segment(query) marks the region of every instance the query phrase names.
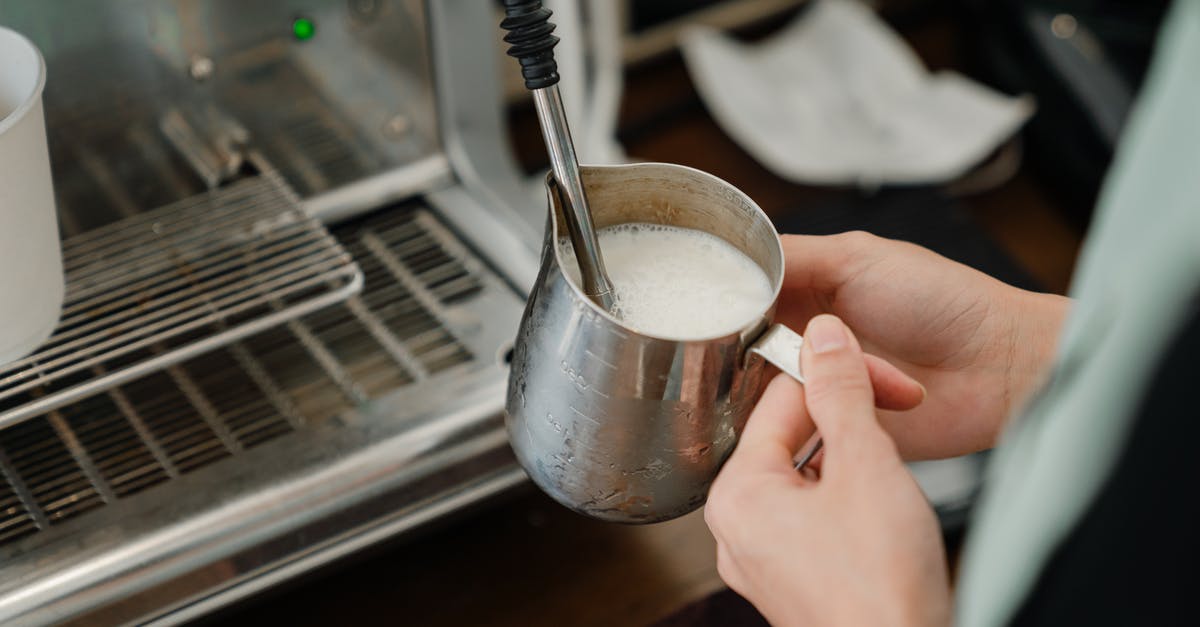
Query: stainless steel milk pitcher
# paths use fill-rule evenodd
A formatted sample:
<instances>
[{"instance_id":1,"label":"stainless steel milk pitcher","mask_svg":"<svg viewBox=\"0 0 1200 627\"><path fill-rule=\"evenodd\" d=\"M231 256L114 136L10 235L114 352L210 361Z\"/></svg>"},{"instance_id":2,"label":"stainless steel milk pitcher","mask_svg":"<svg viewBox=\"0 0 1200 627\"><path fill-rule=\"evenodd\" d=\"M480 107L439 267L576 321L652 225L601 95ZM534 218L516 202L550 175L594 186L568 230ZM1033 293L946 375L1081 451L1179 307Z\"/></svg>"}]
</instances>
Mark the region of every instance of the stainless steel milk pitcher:
<instances>
[{"instance_id":1,"label":"stainless steel milk pitcher","mask_svg":"<svg viewBox=\"0 0 1200 627\"><path fill-rule=\"evenodd\" d=\"M682 516L703 504L711 482L732 450L759 391L764 357L799 380L800 336L779 325L771 326L784 269L781 242L768 217L748 196L715 176L680 165L644 163L629 166L583 166L582 175L597 228L632 222L663 224L705 231L726 240L747 255L768 275L773 291L772 304L742 330L722 337L684 341L656 338L632 330L594 304L562 272L559 241L566 235L561 198L552 177L546 177L550 214L540 272L525 309L514 352L508 389L506 423L512 446L521 465L540 488L566 506L591 517L617 522L650 523Z\"/></svg>"}]
</instances>

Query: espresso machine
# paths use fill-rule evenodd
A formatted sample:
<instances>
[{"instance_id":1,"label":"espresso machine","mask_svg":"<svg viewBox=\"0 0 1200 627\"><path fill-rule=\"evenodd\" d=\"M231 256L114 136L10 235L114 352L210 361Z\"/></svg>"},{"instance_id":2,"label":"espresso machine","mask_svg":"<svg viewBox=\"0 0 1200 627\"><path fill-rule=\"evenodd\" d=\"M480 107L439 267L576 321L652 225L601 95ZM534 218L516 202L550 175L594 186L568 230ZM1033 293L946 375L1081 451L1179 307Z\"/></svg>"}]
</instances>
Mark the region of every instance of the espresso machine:
<instances>
[{"instance_id":1,"label":"espresso machine","mask_svg":"<svg viewBox=\"0 0 1200 627\"><path fill-rule=\"evenodd\" d=\"M507 444L502 421L508 360L527 289L536 275L546 209L527 194L507 147L496 6L476 0L125 0L118 2L1 0L0 23L25 35L43 52L48 76L44 102L67 285L63 315L53 336L31 356L0 367L0 624L176 623L201 615L374 543L469 507L526 481Z\"/></svg>"}]
</instances>

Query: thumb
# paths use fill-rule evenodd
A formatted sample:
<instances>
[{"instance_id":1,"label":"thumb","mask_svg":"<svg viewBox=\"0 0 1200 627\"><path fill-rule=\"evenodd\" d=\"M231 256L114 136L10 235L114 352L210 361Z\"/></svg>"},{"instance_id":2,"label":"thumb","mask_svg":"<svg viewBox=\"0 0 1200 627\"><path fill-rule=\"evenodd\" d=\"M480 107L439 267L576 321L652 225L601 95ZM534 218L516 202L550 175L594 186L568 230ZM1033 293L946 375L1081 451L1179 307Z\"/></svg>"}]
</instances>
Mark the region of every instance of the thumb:
<instances>
[{"instance_id":1,"label":"thumb","mask_svg":"<svg viewBox=\"0 0 1200 627\"><path fill-rule=\"evenodd\" d=\"M814 317L807 326L801 353L802 370L806 376L805 391L806 406L825 442L826 453L822 467L824 475L834 471L839 458L853 457L857 462L881 445L891 443L877 421L873 388L862 350L857 340L841 320L834 316L825 314Z\"/></svg>"},{"instance_id":2,"label":"thumb","mask_svg":"<svg viewBox=\"0 0 1200 627\"><path fill-rule=\"evenodd\" d=\"M794 475L794 456L815 429L805 410L804 389L801 384L787 374L779 373L769 384L749 416L738 443L725 468L750 469Z\"/></svg>"}]
</instances>

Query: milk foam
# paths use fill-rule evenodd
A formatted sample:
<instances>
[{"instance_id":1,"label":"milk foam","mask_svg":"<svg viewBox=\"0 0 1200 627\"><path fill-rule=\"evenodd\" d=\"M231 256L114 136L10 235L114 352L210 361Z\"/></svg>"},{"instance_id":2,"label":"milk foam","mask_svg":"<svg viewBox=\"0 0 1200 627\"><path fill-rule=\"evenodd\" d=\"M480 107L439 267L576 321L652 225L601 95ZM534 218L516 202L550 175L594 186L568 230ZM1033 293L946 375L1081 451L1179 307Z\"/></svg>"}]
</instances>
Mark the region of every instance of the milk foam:
<instances>
[{"instance_id":1,"label":"milk foam","mask_svg":"<svg viewBox=\"0 0 1200 627\"><path fill-rule=\"evenodd\" d=\"M608 274L614 285L616 301L615 314L629 327L644 334L671 339L697 339L717 337L738 331L755 320L771 304L772 292L768 277L747 255L718 237L702 231L661 225L630 223L599 229L598 239ZM560 242L560 253L566 273L576 285L580 285L579 271L568 239Z\"/></svg>"}]
</instances>

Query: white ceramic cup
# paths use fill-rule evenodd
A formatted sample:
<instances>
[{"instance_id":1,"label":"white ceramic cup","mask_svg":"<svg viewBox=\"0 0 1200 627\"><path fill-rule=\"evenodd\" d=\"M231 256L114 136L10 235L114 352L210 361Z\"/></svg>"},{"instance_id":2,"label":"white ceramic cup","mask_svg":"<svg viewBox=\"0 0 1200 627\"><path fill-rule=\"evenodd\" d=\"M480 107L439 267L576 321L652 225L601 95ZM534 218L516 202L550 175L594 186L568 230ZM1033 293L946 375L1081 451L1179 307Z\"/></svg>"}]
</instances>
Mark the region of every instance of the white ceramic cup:
<instances>
[{"instance_id":1,"label":"white ceramic cup","mask_svg":"<svg viewBox=\"0 0 1200 627\"><path fill-rule=\"evenodd\" d=\"M8 363L29 354L49 337L58 322L64 296L64 282L55 204L41 97L46 82L46 65L38 50L26 37L0 26L0 364Z\"/></svg>"}]
</instances>

